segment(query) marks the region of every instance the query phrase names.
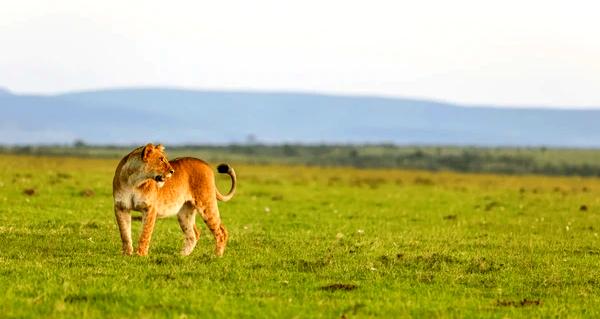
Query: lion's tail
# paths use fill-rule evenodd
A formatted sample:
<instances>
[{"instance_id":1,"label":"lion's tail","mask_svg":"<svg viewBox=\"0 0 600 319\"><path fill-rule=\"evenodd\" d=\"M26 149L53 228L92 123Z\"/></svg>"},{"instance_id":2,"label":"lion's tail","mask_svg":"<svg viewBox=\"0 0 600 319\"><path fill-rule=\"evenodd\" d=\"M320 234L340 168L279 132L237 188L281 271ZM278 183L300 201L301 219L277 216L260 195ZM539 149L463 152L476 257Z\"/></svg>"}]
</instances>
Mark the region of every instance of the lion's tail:
<instances>
[{"instance_id":1,"label":"lion's tail","mask_svg":"<svg viewBox=\"0 0 600 319\"><path fill-rule=\"evenodd\" d=\"M226 195L222 195L216 187L216 196L218 200L222 201L226 201L230 200L233 196L235 192L236 188L236 181L237 181L235 172L233 168L227 164L220 164L217 168L218 173L224 174L228 174L231 178L232 183L229 191Z\"/></svg>"}]
</instances>

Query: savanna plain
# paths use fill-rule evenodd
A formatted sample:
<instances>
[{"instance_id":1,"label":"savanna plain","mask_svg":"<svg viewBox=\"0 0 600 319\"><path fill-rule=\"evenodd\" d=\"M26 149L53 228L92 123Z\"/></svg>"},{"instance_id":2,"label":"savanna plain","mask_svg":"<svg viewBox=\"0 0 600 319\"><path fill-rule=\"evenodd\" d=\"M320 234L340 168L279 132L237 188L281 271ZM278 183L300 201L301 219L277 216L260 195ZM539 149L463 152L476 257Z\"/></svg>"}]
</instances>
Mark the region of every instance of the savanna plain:
<instances>
[{"instance_id":1,"label":"savanna plain","mask_svg":"<svg viewBox=\"0 0 600 319\"><path fill-rule=\"evenodd\" d=\"M183 237L175 218L158 220L147 257L123 256L112 205L111 182L118 158L106 159L0 155L0 283L0 318L55 318L259 318L379 318L484 317L496 318L567 317L600 317L600 187L598 178L493 175L390 169L323 168L298 165L247 165L232 163L238 174L239 188L232 201L219 204L223 222L231 237L224 258L214 257L214 239L198 218L202 236L194 252L186 258L179 255ZM219 189L228 191L229 178L218 176ZM134 222L134 238L139 234L140 222Z\"/></svg>"}]
</instances>

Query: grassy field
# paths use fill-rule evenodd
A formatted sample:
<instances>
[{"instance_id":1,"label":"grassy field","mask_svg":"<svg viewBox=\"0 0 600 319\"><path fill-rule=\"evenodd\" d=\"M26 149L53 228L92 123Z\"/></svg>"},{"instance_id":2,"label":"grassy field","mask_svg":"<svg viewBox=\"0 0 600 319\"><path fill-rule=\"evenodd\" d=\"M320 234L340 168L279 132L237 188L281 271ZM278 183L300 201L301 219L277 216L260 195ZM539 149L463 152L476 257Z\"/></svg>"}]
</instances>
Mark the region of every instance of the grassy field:
<instances>
[{"instance_id":1,"label":"grassy field","mask_svg":"<svg viewBox=\"0 0 600 319\"><path fill-rule=\"evenodd\" d=\"M281 145L197 145L193 146L177 145L166 145L172 157L193 155L210 161L220 161L224 159L258 165L276 164L280 165L337 166L363 168L414 169L442 171L512 174L538 174L560 176L587 176L600 177L600 149L581 149L532 147L528 148L500 147L444 146L407 146L386 144L376 145L316 145L285 144ZM49 146L0 146L0 154L9 154L43 156L70 156L92 158L119 158L137 146L126 147L122 146L57 145Z\"/></svg>"},{"instance_id":2,"label":"grassy field","mask_svg":"<svg viewBox=\"0 0 600 319\"><path fill-rule=\"evenodd\" d=\"M175 219L158 220L148 258L120 256L120 241L112 209L111 178L118 159L87 159L1 155L0 174L0 292L0 317L128 318L263 317L285 318L520 317L600 317L600 181L594 178L487 175L395 170L368 170L290 166L234 166L239 175L239 190L232 201L220 204L222 218L231 236L224 258L213 257L214 241L203 224L201 241L191 256L181 257L182 234ZM227 178L218 181L222 190L229 188ZM139 222L134 225L134 236L139 233Z\"/></svg>"}]
</instances>

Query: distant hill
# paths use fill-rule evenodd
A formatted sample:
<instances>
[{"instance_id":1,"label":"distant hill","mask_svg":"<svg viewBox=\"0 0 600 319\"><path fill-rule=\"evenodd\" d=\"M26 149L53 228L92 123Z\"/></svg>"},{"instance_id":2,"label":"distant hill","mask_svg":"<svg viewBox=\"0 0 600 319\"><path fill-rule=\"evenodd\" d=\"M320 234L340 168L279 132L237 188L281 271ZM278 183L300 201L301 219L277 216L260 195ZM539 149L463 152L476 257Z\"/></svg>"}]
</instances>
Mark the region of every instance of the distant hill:
<instances>
[{"instance_id":1,"label":"distant hill","mask_svg":"<svg viewBox=\"0 0 600 319\"><path fill-rule=\"evenodd\" d=\"M298 93L203 91L151 88L145 89L115 89L72 93L49 96L15 95L6 90L0 91L0 144L64 144L79 140L94 144L128 144L155 141L172 144L211 144L244 143L251 136L262 143L378 143L501 146L541 146L600 147L600 110L515 109L496 107L469 107L423 100L354 96L344 96Z\"/></svg>"}]
</instances>

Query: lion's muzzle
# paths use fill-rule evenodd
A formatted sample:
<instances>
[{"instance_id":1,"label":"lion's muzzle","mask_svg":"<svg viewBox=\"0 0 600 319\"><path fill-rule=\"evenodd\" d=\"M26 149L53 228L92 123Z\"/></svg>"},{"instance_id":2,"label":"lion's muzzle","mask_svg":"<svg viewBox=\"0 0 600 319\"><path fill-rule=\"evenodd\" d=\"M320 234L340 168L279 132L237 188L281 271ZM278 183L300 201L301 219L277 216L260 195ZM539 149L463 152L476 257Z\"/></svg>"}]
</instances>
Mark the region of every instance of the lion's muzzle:
<instances>
[{"instance_id":1,"label":"lion's muzzle","mask_svg":"<svg viewBox=\"0 0 600 319\"><path fill-rule=\"evenodd\" d=\"M174 172L174 170L172 169L168 172L170 173L157 175L154 178L155 181L158 182L164 182L167 180L165 179L171 178Z\"/></svg>"}]
</instances>

